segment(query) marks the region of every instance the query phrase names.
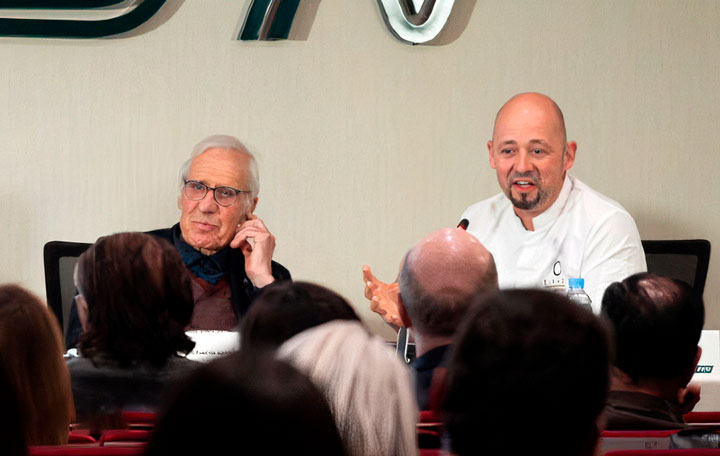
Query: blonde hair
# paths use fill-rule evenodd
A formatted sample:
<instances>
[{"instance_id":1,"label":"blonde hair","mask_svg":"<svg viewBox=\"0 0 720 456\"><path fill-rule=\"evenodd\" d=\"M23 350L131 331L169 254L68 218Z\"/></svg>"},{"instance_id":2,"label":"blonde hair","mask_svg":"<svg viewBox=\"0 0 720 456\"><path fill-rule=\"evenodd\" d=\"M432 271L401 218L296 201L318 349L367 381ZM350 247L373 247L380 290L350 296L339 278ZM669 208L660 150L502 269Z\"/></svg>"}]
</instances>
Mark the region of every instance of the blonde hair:
<instances>
[{"instance_id":1,"label":"blonde hair","mask_svg":"<svg viewBox=\"0 0 720 456\"><path fill-rule=\"evenodd\" d=\"M25 432L27 445L55 445L67 443L70 422L74 419L74 409L68 369L63 358L63 342L60 327L55 317L37 296L17 285L0 285L0 361L7 375L10 386L14 389L21 412L22 427Z\"/></svg>"},{"instance_id":2,"label":"blonde hair","mask_svg":"<svg viewBox=\"0 0 720 456\"><path fill-rule=\"evenodd\" d=\"M417 455L417 430L418 413L409 371L381 339L370 334L361 323L349 321L333 321L302 332L285 342L278 350L278 357L290 362L307 375L325 395L329 403L338 428L349 455Z\"/></svg>"}]
</instances>

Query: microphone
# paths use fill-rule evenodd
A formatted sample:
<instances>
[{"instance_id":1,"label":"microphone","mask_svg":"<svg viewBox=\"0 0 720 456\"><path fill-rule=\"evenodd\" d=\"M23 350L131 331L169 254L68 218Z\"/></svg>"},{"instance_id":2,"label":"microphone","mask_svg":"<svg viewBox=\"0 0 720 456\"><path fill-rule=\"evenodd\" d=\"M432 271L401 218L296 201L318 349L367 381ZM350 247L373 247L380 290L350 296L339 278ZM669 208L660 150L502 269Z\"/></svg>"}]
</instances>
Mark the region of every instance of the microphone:
<instances>
[{"instance_id":1,"label":"microphone","mask_svg":"<svg viewBox=\"0 0 720 456\"><path fill-rule=\"evenodd\" d=\"M460 228L466 231L469 225L469 220L465 218L463 218L459 223L456 228Z\"/></svg>"}]
</instances>

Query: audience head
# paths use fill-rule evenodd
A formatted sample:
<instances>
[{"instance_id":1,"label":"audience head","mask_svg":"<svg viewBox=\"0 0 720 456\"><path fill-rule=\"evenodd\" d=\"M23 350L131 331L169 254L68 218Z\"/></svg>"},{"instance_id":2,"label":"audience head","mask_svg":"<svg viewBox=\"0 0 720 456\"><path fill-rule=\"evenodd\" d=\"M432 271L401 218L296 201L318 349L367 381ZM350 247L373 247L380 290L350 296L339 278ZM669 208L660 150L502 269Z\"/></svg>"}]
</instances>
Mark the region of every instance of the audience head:
<instances>
[{"instance_id":1,"label":"audience head","mask_svg":"<svg viewBox=\"0 0 720 456\"><path fill-rule=\"evenodd\" d=\"M689 382L700 356L698 344L704 322L704 307L702 299L685 282L648 273L641 273L630 276L621 282L612 283L605 291L602 302L602 312L614 326L616 352L614 365L634 381L647 378L668 379L677 379L683 387Z\"/></svg>"},{"instance_id":2,"label":"audience head","mask_svg":"<svg viewBox=\"0 0 720 456\"><path fill-rule=\"evenodd\" d=\"M0 367L4 371L8 385L20 408L19 421L17 415L13 417L25 431L25 439L28 445L59 445L67 442L69 426L74 414L69 374L63 356L63 342L60 328L56 319L38 297L17 285L5 285L0 287ZM2 406L2 414L8 414L4 400Z\"/></svg>"},{"instance_id":3,"label":"audience head","mask_svg":"<svg viewBox=\"0 0 720 456\"><path fill-rule=\"evenodd\" d=\"M22 416L15 389L10 383L9 379L5 372L2 361L0 359L0 403L4 407L0 415L0 445L5 455L12 456L27 456L27 449L25 433L25 423L17 417Z\"/></svg>"},{"instance_id":4,"label":"audience head","mask_svg":"<svg viewBox=\"0 0 720 456\"><path fill-rule=\"evenodd\" d=\"M346 454L326 400L309 379L287 364L263 353L253 352L241 352L214 362L195 371L179 389L160 416L146 455L187 454L228 454L232 453L274 455L298 454L339 455Z\"/></svg>"},{"instance_id":5,"label":"audience head","mask_svg":"<svg viewBox=\"0 0 720 456\"><path fill-rule=\"evenodd\" d=\"M474 303L459 331L449 365L447 397L445 403L445 422L452 449L459 456L475 454L523 454L545 450L557 455L592 455L600 433L595 422L603 409L607 393L609 372L609 338L603 323L589 311L571 302L562 296L548 291L514 289L482 296ZM520 416L525 424L519 432L515 424ZM517 441L518 431L523 437Z\"/></svg>"},{"instance_id":6,"label":"audience head","mask_svg":"<svg viewBox=\"0 0 720 456\"><path fill-rule=\"evenodd\" d=\"M290 362L310 377L327 398L341 436L350 455L417 455L416 432L418 413L408 370L386 344L376 336L371 335L361 323L352 321L333 321L302 332L285 342L278 350L278 356Z\"/></svg>"},{"instance_id":7,"label":"audience head","mask_svg":"<svg viewBox=\"0 0 720 456\"><path fill-rule=\"evenodd\" d=\"M274 349L293 336L305 330L333 320L360 320L353 309L343 297L325 287L305 282L280 281L272 284L265 288L260 296L254 300L252 305L243 319L241 329L241 346L245 348L261 346Z\"/></svg>"},{"instance_id":8,"label":"audience head","mask_svg":"<svg viewBox=\"0 0 720 456\"><path fill-rule=\"evenodd\" d=\"M410 321L405 323L420 333L441 336L452 336L459 325L475 295L497 289L498 283L496 267L492 256L476 238L462 229L442 229L432 233L413 247L407 254L399 279L400 301L405 310Z\"/></svg>"},{"instance_id":9,"label":"audience head","mask_svg":"<svg viewBox=\"0 0 720 456\"><path fill-rule=\"evenodd\" d=\"M182 210L180 225L183 238L189 245L207 255L213 254L228 246L235 235L237 226L246 221L255 208L258 200L259 182L258 171L255 158L237 138L225 135L214 135L204 139L194 147L191 157L180 169L181 192L178 201L178 206Z\"/></svg>"},{"instance_id":10,"label":"audience head","mask_svg":"<svg viewBox=\"0 0 720 456\"><path fill-rule=\"evenodd\" d=\"M76 272L76 286L79 291L78 310L84 330L79 346L85 357L103 357L125 366L134 361L145 360L161 367L170 356L180 352L188 353L195 345L183 332L191 319L194 303L189 274L177 251L170 243L142 233L121 233L101 238L79 257Z\"/></svg>"}]
</instances>

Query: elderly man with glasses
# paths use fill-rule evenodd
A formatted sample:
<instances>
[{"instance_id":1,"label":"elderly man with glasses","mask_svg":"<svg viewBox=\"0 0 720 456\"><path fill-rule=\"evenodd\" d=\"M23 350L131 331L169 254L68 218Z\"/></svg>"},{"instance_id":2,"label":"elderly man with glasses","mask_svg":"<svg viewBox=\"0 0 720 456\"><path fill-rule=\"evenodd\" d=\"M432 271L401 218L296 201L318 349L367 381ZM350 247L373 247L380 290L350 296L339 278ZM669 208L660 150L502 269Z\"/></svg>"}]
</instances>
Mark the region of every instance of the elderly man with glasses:
<instances>
[{"instance_id":1,"label":"elderly man with glasses","mask_svg":"<svg viewBox=\"0 0 720 456\"><path fill-rule=\"evenodd\" d=\"M191 275L195 306L189 330L233 330L262 288L277 280L290 280L290 274L287 269L272 260L276 240L260 219L253 214L258 201L259 180L257 166L253 156L238 139L231 136L215 135L204 139L194 147L192 155L180 169L181 190L177 203L182 212L179 223L170 228L151 231L149 234L165 239L175 246ZM76 346L82 330L77 313L77 307L72 305L65 342L68 348Z\"/></svg>"},{"instance_id":2,"label":"elderly man with glasses","mask_svg":"<svg viewBox=\"0 0 720 456\"><path fill-rule=\"evenodd\" d=\"M257 166L253 156L240 141L231 136L215 135L205 139L196 145L190 158L180 169L181 189L178 205L182 212L179 223L171 228L149 232L173 243L191 274L195 307L190 329L212 329L229 330L234 328L260 290L276 280L291 279L288 270L272 260L276 240L261 220L253 214L258 201L259 182Z\"/></svg>"}]
</instances>

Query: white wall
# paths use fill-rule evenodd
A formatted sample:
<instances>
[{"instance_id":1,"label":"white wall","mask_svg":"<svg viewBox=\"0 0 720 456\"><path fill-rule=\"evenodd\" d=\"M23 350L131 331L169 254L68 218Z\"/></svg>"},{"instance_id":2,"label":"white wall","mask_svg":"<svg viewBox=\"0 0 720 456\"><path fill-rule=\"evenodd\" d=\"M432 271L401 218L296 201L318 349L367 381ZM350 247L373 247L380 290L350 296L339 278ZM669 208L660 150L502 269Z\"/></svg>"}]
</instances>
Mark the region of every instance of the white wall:
<instances>
[{"instance_id":1,"label":"white wall","mask_svg":"<svg viewBox=\"0 0 720 456\"><path fill-rule=\"evenodd\" d=\"M720 193L716 179L720 163L717 139L720 99L720 3L713 1L554 1L458 0L456 11L471 13L470 18L451 18L466 28L459 38L443 46L410 46L397 41L384 26L376 0L321 0L306 40L263 43L232 40L247 0L186 0L161 26L138 36L100 40L0 39L0 200L5 216L0 228L0 282L18 281L44 296L42 245L51 239L90 241L105 233L166 227L178 221L176 171L198 139L220 132L239 136L260 156L261 188L258 212L278 238L276 258L290 268L296 278L321 282L341 291L381 331L380 318L368 314L362 294L361 264L370 263L381 278L394 279L401 255L423 235L439 227L455 225L464 207L499 191L484 148L496 110L511 94L531 90L548 93L564 108L569 134L579 145L574 174L621 203L634 215L643 238L706 238L720 247ZM720 328L718 252L714 253L706 292L707 328Z\"/></svg>"}]
</instances>

